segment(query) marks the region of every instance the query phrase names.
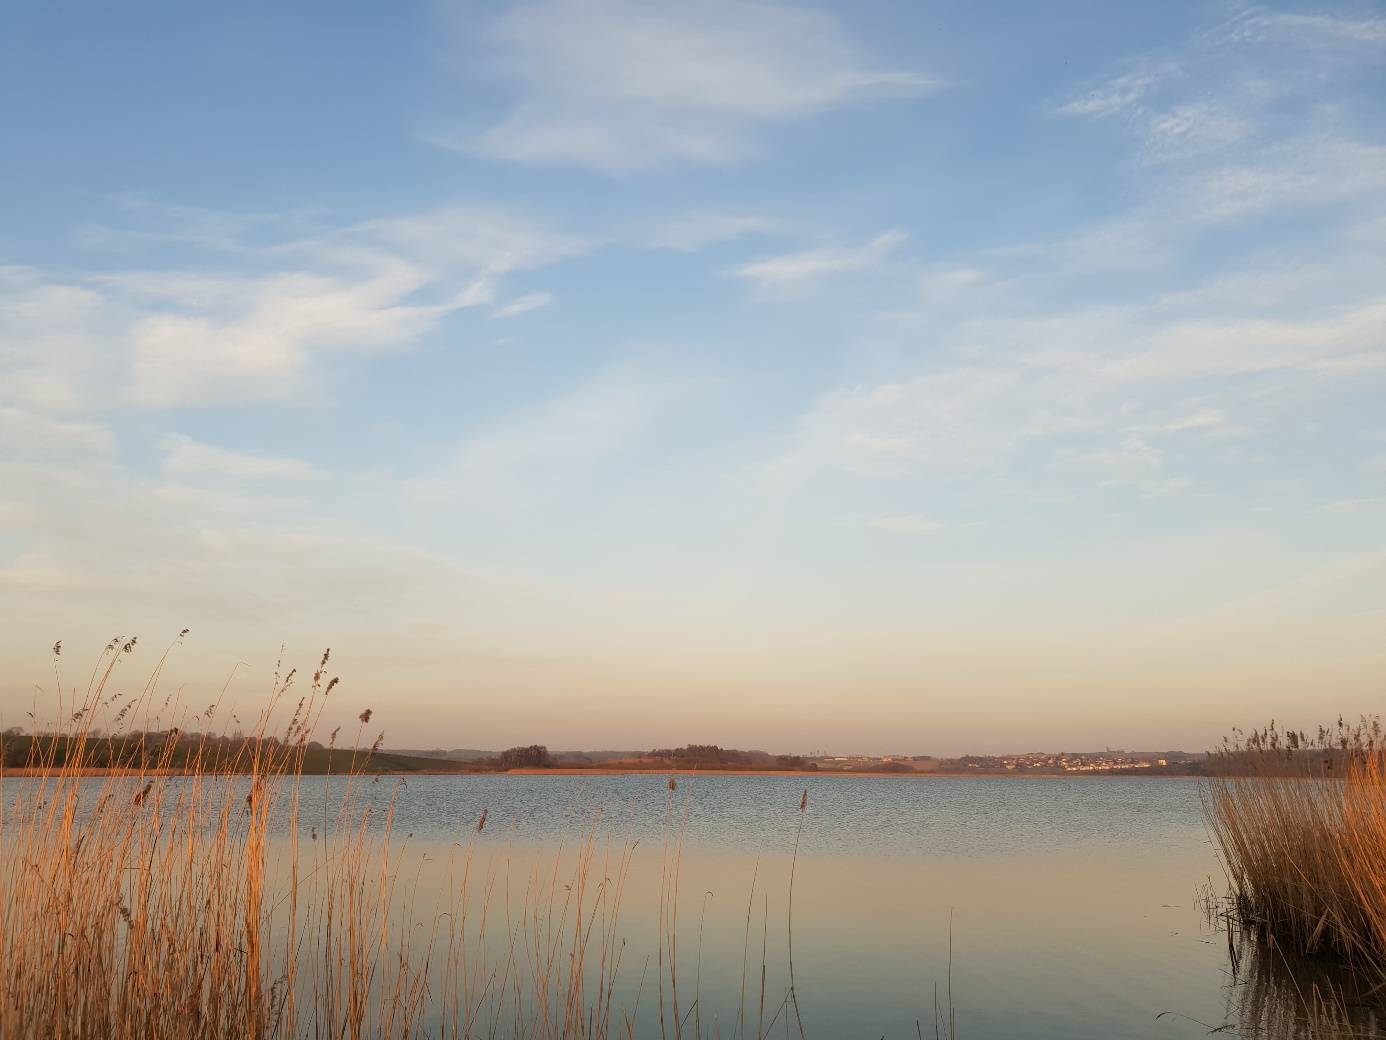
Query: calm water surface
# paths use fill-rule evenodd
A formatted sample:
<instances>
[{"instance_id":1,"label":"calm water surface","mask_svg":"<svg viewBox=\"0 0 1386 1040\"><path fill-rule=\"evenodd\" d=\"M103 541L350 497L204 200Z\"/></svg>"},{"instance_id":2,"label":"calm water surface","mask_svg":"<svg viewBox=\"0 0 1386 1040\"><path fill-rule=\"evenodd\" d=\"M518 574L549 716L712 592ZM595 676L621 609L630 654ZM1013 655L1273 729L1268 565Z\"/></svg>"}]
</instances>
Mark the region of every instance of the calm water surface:
<instances>
[{"instance_id":1,"label":"calm water surface","mask_svg":"<svg viewBox=\"0 0 1386 1040\"><path fill-rule=\"evenodd\" d=\"M960 1038L1008 1040L1200 1037L1227 1023L1268 1040L1298 1036L1295 993L1311 984L1246 951L1234 976L1225 935L1211 928L1197 897L1209 886L1223 890L1221 871L1204 826L1196 780L1127 778L987 779L702 776L682 779L671 796L665 776L477 776L366 780L357 794L379 821L394 798L395 864L412 883L421 914L446 903L447 861L471 846L477 878L491 878L501 905L517 906L532 868L560 861L583 835L600 834L602 849L636 843L618 929L625 942L617 1005L637 1006L637 1036L659 1035L655 987L661 869L670 832L685 836L679 881L680 975L685 1009L695 987L704 1035L735 1036L749 904L752 1023L764 941L770 1007L785 995L787 918L791 854L803 820L792 898L796 987L808 1037L903 1038L930 1035L936 986L945 1005L950 985ZM304 778L302 827L313 855L323 854L321 807L340 795L341 779ZM488 812L485 832L475 834L482 810ZM809 810L798 810L806 786Z\"/></svg>"},{"instance_id":2,"label":"calm water surface","mask_svg":"<svg viewBox=\"0 0 1386 1040\"><path fill-rule=\"evenodd\" d=\"M756 873L755 932L767 927L771 1003L785 992L784 941L789 865L804 787L809 791L794 889L794 934L797 990L808 1033L817 1037L908 1037L920 1018L929 1036L936 983L946 1001L951 943L951 988L961 1036L1003 1040L1195 1037L1227 1021L1238 995L1231 983L1224 937L1210 931L1195 901L1198 888L1222 876L1203 824L1196 781L1177 779L945 779L705 776L681 781L671 811L686 837L680 886L684 964L692 960L699 915L704 913L700 992L705 1032L714 1016L725 1034L738 1006L748 896ZM607 832L639 842L622 922L631 946L622 972L630 983L656 949L658 881L670 796L663 776L583 777L412 777L400 792L396 830L435 858L449 842L469 837L483 808L489 813L483 846L523 860L522 851L583 833L598 813ZM384 779L366 790L383 803L394 781ZM641 1021L654 1030L648 992ZM753 990L760 951L752 949Z\"/></svg>"}]
</instances>

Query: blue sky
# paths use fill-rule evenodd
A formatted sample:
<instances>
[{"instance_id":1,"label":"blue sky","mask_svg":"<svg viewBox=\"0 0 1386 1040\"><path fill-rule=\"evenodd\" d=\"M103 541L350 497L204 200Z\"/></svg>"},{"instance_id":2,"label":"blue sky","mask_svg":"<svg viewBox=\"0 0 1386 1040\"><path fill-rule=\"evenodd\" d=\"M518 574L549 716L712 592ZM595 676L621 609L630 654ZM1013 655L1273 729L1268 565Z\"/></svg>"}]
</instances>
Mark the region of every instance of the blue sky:
<instances>
[{"instance_id":1,"label":"blue sky","mask_svg":"<svg viewBox=\"0 0 1386 1040\"><path fill-rule=\"evenodd\" d=\"M93 653L116 631L155 643L191 626L173 668L191 692L216 688L238 660L245 698L262 688L281 642L294 660L333 645L351 697L380 711L393 744L639 746L694 740L778 750L949 751L1116 744L1203 747L1229 726L1276 717L1304 725L1378 703L1386 662L1386 16L1382 6L1125 5L616 3L564 1L506 5L38 5L8 14L0 42L0 213L0 598L1 712L26 711L53 639Z\"/></svg>"}]
</instances>

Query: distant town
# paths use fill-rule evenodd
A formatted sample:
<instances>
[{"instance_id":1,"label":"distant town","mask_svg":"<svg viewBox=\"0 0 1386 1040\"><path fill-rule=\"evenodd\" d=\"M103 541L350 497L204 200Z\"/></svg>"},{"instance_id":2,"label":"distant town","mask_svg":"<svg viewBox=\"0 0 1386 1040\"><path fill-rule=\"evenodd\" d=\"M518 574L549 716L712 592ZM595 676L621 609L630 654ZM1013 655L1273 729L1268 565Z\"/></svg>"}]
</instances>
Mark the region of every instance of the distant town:
<instances>
[{"instance_id":1,"label":"distant town","mask_svg":"<svg viewBox=\"0 0 1386 1040\"><path fill-rule=\"evenodd\" d=\"M821 769L837 769L849 771L899 771L902 767L914 772L1003 774L1016 773L1040 774L1145 772L1184 775L1197 772L1204 754L1178 751L1141 752L1111 749L1097 752L1034 752L1000 755L966 755L956 758L941 758L930 756L825 756L811 760Z\"/></svg>"}]
</instances>

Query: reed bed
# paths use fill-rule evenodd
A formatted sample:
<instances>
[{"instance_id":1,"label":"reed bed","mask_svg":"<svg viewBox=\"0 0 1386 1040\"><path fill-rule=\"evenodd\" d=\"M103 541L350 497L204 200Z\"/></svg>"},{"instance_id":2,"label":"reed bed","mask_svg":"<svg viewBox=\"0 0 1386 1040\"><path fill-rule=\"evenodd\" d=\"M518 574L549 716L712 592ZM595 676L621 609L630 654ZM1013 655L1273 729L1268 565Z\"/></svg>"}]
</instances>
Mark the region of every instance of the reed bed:
<instances>
[{"instance_id":1,"label":"reed bed","mask_svg":"<svg viewBox=\"0 0 1386 1040\"><path fill-rule=\"evenodd\" d=\"M10 1040L231 1040L406 1038L634 1038L643 1002L657 1001L659 1035L666 1040L710 1036L806 1035L792 978L781 992L767 968L772 905L754 887L747 908L741 1006L723 1022L702 1006L702 915L695 958L680 966L680 890L687 805L680 819L674 780L669 781L655 957L629 965L621 915L635 844L602 837L598 826L526 867L495 846L482 856L488 813L462 826L442 865L443 884L421 887L422 862L401 856L407 841L395 833L395 809L403 781L368 775L370 710L362 711L348 744L350 768L329 782L322 802L306 803L301 782L304 759L336 687L326 653L299 697L295 673L279 674L249 737L188 739L189 724L213 732L224 714L220 701L194 714L158 692L167 650L138 693L115 693L113 677L136 641L112 640L83 690L65 693L54 646L59 718L46 739L32 741L21 779L6 780L0 756L0 1036ZM361 798L364 784L392 784L388 797ZM798 805L801 835L808 791Z\"/></svg>"},{"instance_id":2,"label":"reed bed","mask_svg":"<svg viewBox=\"0 0 1386 1040\"><path fill-rule=\"evenodd\" d=\"M1275 726L1235 740L1213 756L1201 791L1206 815L1229 878L1233 905L1241 919L1284 947L1302 954L1332 954L1386 984L1386 754L1375 719L1350 726L1340 720L1336 729L1321 729L1316 736L1278 731Z\"/></svg>"},{"instance_id":3,"label":"reed bed","mask_svg":"<svg viewBox=\"0 0 1386 1040\"><path fill-rule=\"evenodd\" d=\"M0 819L0 1036L15 1038L338 1038L435 1036L604 1037L630 1032L611 1002L621 956L616 927L630 847L601 848L594 833L530 871L519 894L496 907L497 868L473 873L485 813L453 847L432 905L420 905L416 880L400 875L394 821L398 784L382 809L357 807L371 750L361 749L322 806L304 806L299 782L305 753L337 680L328 678L326 654L281 731L271 732L271 719L293 702L294 674L278 677L250 737L188 749L182 741L178 776L170 776L180 728L159 729L159 719L179 708L168 698L157 704L162 658L148 683L130 700L110 693L112 676L135 642L115 640L107 647L85 693L60 704L61 722L7 789ZM372 712L361 711L354 747L361 747ZM94 759L109 763L101 779L90 779ZM196 718L205 726L219 714L215 703ZM97 721L113 724L110 735L98 736Z\"/></svg>"}]
</instances>

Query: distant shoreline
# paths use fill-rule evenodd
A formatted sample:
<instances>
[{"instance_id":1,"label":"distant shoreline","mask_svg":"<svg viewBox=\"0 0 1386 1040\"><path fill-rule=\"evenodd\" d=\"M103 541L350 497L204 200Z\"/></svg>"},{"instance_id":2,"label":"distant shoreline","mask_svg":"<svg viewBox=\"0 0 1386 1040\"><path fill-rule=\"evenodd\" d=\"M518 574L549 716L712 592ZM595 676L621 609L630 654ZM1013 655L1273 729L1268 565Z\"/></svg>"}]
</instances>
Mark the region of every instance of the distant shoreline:
<instances>
[{"instance_id":1,"label":"distant shoreline","mask_svg":"<svg viewBox=\"0 0 1386 1040\"><path fill-rule=\"evenodd\" d=\"M442 769L384 770L361 774L372 776L426 776L469 777L539 776L670 776L674 777L721 776L806 778L829 777L864 777L907 780L950 779L971 780L998 779L1004 780L1117 779L1191 779L1193 774L1152 773L1142 770L1103 773L1093 772L1052 773L1002 773L939 771L884 771L658 768L620 767L557 767L553 768L522 768L500 771ZM199 774L179 769L115 769L84 767L74 773L83 778L122 777L250 775L243 771L224 773L205 771ZM11 767L0 771L0 778L29 779L47 776L74 775L73 771ZM302 776L347 776L346 772L304 772Z\"/></svg>"},{"instance_id":2,"label":"distant shoreline","mask_svg":"<svg viewBox=\"0 0 1386 1040\"><path fill-rule=\"evenodd\" d=\"M466 774L466 775L579 776L663 775L668 776L749 776L810 778L815 777L871 777L893 779L1083 779L1190 779L1192 774L1151 773L1145 769L1103 773L1095 772L1045 773L930 771L809 770L661 768L615 767L556 767L552 768L518 768L502 772Z\"/></svg>"}]
</instances>

